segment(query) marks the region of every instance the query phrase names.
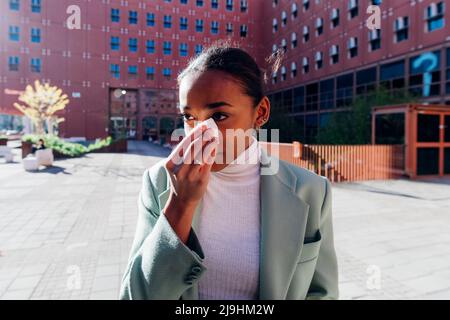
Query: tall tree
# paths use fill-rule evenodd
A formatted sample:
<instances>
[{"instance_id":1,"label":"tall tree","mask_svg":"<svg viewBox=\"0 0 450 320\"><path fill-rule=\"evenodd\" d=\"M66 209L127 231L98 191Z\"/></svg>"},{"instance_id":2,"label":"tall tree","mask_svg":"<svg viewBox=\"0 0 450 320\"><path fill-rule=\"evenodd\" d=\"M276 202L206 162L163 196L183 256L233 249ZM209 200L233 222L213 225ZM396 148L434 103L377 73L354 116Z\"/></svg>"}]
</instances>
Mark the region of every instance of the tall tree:
<instances>
[{"instance_id":1,"label":"tall tree","mask_svg":"<svg viewBox=\"0 0 450 320\"><path fill-rule=\"evenodd\" d=\"M45 128L44 124L47 123L48 133L53 136L54 132L54 127L66 119L57 116L56 112L63 110L69 102L67 95L63 94L62 90L55 86L50 86L50 83L41 84L39 80L36 80L34 84L34 88L30 85L28 85L23 93L17 99L25 104L14 103L14 106L26 116L29 117L34 124L35 128L37 134L45 134Z\"/></svg>"}]
</instances>

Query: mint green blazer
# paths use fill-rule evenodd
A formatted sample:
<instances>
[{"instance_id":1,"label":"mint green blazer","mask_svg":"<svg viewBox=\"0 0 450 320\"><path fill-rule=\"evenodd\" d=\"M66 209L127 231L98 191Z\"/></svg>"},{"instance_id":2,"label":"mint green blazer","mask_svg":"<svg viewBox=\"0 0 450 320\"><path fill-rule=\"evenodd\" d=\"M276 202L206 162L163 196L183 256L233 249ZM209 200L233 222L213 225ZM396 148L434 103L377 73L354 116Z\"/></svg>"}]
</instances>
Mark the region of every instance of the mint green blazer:
<instances>
[{"instance_id":1,"label":"mint green blazer","mask_svg":"<svg viewBox=\"0 0 450 320\"><path fill-rule=\"evenodd\" d=\"M261 165L270 170L273 159L279 161L278 170L273 169L273 175L261 175L260 185L261 203L261 242L259 300L334 299L338 299L338 267L333 238L332 207L332 188L329 180L310 171L270 156L262 148ZM201 244L196 235L201 202L196 209L187 244L183 243L171 227L162 211L170 194L170 179L164 166L164 158L144 172L141 189L138 200L139 212L137 227L128 262L121 284L119 299L198 300L198 281L207 270Z\"/></svg>"}]
</instances>

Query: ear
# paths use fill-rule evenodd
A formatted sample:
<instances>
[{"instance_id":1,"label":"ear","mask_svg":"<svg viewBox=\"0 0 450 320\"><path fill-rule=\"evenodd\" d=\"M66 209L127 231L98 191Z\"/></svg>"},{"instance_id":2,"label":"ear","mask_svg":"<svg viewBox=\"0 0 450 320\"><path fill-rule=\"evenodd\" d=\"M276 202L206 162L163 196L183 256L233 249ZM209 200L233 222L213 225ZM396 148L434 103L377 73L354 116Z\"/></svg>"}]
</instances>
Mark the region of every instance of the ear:
<instances>
[{"instance_id":1,"label":"ear","mask_svg":"<svg viewBox=\"0 0 450 320\"><path fill-rule=\"evenodd\" d=\"M264 96L257 107L256 118L255 123L259 126L265 125L264 124L268 121L270 114L270 101L267 96Z\"/></svg>"}]
</instances>

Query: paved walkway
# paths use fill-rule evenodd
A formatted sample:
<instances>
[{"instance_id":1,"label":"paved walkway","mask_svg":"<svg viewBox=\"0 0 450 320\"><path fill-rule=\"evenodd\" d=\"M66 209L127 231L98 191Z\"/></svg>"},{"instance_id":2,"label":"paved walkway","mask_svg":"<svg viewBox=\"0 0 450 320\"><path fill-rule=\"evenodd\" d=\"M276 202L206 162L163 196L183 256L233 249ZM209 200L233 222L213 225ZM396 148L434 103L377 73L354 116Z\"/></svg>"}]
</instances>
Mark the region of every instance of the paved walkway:
<instances>
[{"instance_id":1,"label":"paved walkway","mask_svg":"<svg viewBox=\"0 0 450 320\"><path fill-rule=\"evenodd\" d=\"M20 162L5 164L0 160L0 299L117 299L122 274L125 268L136 225L137 211L137 199L143 171L169 153L167 149L144 142L130 142L128 154L90 154L82 158L56 161L54 167L37 173L24 172ZM341 299L363 299L450 298L450 181L420 182L397 180L333 185L333 198L336 245L339 258Z\"/></svg>"}]
</instances>

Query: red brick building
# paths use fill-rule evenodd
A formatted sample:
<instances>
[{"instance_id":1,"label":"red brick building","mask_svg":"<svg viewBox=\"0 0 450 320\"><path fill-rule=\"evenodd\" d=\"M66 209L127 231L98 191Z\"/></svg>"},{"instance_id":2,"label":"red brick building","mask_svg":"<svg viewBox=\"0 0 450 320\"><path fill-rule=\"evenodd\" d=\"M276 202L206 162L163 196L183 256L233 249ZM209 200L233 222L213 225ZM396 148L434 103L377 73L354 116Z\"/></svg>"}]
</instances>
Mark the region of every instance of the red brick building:
<instances>
[{"instance_id":1,"label":"red brick building","mask_svg":"<svg viewBox=\"0 0 450 320\"><path fill-rule=\"evenodd\" d=\"M128 134L139 139L164 135L181 125L177 107L176 75L202 47L218 39L230 38L237 41L261 63L276 48L285 47L286 59L277 74L273 75L267 89L274 113L283 109L297 120L300 138L306 142L312 139L332 112L344 110L356 95L365 93L381 83L392 90L405 89L422 94L424 100L433 103L450 103L450 30L448 22L450 6L442 1L383 0L379 1L345 0L145 0L2 0L0 4L0 84L0 114L18 114L12 105L17 99L17 92L36 79L47 81L62 88L69 96L71 101L65 112L66 121L60 125L60 135L66 137L81 136L91 139L105 136L121 126L124 118ZM365 25L368 5L377 4L381 10L381 30L370 31ZM67 10L72 4L80 8L81 29L68 30L66 22L72 12Z\"/></svg>"}]
</instances>

